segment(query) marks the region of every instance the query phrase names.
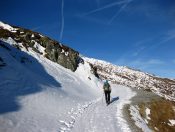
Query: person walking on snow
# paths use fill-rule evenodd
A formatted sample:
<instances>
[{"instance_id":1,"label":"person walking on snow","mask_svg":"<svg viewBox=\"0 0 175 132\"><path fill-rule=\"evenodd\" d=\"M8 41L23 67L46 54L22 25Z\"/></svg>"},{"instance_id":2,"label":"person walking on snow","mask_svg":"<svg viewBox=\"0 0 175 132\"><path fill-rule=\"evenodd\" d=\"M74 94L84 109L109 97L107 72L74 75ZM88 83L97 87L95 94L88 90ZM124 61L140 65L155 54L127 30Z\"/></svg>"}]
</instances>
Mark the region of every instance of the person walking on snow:
<instances>
[{"instance_id":1,"label":"person walking on snow","mask_svg":"<svg viewBox=\"0 0 175 132\"><path fill-rule=\"evenodd\" d=\"M107 79L104 83L103 88L105 96L106 102L106 104L110 104L110 99L111 87Z\"/></svg>"}]
</instances>

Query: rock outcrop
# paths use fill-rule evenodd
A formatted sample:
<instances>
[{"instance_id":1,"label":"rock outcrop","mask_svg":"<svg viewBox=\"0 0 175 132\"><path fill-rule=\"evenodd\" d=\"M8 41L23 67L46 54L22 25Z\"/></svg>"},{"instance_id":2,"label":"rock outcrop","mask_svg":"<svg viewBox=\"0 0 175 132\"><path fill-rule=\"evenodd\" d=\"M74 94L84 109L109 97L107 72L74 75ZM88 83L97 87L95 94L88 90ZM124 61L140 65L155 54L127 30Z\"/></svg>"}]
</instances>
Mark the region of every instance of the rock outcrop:
<instances>
[{"instance_id":1,"label":"rock outcrop","mask_svg":"<svg viewBox=\"0 0 175 132\"><path fill-rule=\"evenodd\" d=\"M12 40L16 42L16 44L12 45L19 49L23 48L23 47L28 51L30 47L33 51L34 51L46 57L52 61L56 62L64 67L73 70L71 71L75 71L77 69L79 61L81 58L79 57L79 53L71 48L68 47L58 42L40 34L36 32L34 32L30 30L14 26L11 26L0 22L0 38L1 40L14 39Z\"/></svg>"}]
</instances>

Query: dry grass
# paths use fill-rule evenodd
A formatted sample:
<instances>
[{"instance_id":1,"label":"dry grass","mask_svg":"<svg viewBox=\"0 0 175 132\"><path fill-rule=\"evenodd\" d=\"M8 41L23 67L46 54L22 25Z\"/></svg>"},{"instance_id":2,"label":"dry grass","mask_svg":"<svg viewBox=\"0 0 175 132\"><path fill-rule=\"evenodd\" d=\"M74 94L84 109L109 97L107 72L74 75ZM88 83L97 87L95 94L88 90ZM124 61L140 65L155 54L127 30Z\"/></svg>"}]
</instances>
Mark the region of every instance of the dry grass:
<instances>
[{"instance_id":1,"label":"dry grass","mask_svg":"<svg viewBox=\"0 0 175 132\"><path fill-rule=\"evenodd\" d=\"M145 111L147 107L148 108L151 110L149 117L152 119L150 120L148 120L148 126L153 130L156 132L175 132L175 126L171 126L167 124L170 124L169 120L172 119L174 119L175 121L175 109L174 111L175 106L175 102L173 102L163 99L159 99L161 100L153 100L149 102L145 103L143 103L139 104L140 111L139 111L141 116L145 119L146 119L146 115Z\"/></svg>"}]
</instances>

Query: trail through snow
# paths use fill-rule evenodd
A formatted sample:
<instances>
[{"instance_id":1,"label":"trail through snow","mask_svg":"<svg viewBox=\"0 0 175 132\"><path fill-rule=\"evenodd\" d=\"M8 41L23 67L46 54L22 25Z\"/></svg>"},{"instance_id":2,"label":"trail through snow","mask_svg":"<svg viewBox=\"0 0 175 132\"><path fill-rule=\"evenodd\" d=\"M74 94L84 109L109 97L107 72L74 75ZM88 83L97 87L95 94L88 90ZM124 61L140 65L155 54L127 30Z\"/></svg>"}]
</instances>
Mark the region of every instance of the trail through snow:
<instances>
[{"instance_id":1,"label":"trail through snow","mask_svg":"<svg viewBox=\"0 0 175 132\"><path fill-rule=\"evenodd\" d=\"M113 85L111 101L110 105L107 106L105 102L105 97L99 98L91 102L80 107L79 111L74 113L71 115L72 119L71 121L61 121L59 122L63 125L60 129L61 132L69 131L76 132L122 132L124 131L129 132L130 130L126 122L123 117L121 109L124 104L129 103L129 99L135 95L135 93L131 91L131 89L130 88L117 85ZM75 113L77 113L76 116L75 115L74 117Z\"/></svg>"},{"instance_id":2,"label":"trail through snow","mask_svg":"<svg viewBox=\"0 0 175 132\"><path fill-rule=\"evenodd\" d=\"M60 65L49 60L29 49L29 51L20 51L9 44L13 43L11 41L7 43L0 42L9 48L9 50L0 47L0 56L6 64L6 66L0 68L0 132L59 132L57 131L65 132L69 131L78 132L104 132L106 131L111 132L130 131L128 126L122 115L122 106L127 103L129 103L129 99L135 94L130 88L118 85L112 85L112 101L110 105L106 107L105 97L102 98L103 92L102 88L103 82L92 74L90 65L86 62L84 64L80 64L76 72L73 72L60 66ZM21 58L28 58L24 63L21 62Z\"/></svg>"}]
</instances>

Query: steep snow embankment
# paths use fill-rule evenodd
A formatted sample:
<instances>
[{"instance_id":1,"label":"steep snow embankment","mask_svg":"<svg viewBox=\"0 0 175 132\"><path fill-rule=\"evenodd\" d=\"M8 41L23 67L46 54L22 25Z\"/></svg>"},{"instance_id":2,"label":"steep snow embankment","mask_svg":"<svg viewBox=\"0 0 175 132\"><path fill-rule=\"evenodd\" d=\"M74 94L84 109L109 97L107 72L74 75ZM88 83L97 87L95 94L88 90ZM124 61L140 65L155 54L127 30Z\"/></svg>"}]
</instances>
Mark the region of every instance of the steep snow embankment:
<instances>
[{"instance_id":1,"label":"steep snow embankment","mask_svg":"<svg viewBox=\"0 0 175 132\"><path fill-rule=\"evenodd\" d=\"M20 51L16 49L5 43L3 43L9 50L0 47L0 55L3 60L6 64L6 66L0 68L1 73L0 76L0 125L0 131L7 132L12 131L21 132L44 131L48 132L55 131L61 127L59 121L61 119L65 119L69 118L67 112L72 109L77 109L78 104L80 105L97 98L100 93L99 93L97 88L100 84L87 85L90 81L85 82L79 77L81 74L80 72L74 73L47 59L32 51L33 50L29 51L29 54ZM85 79L88 75L93 79L93 74L87 75L82 73ZM87 70L89 65L81 65L80 68L85 66ZM91 80L92 83L96 81Z\"/></svg>"},{"instance_id":2,"label":"steep snow embankment","mask_svg":"<svg viewBox=\"0 0 175 132\"><path fill-rule=\"evenodd\" d=\"M32 50L24 51L17 50L17 49L6 43L0 42L0 57L6 65L1 67L0 68L1 73L0 76L0 125L0 131L7 132L11 131L16 132L40 132L71 131L79 131L85 128L93 129L95 127L100 127L100 124L96 121L99 120L103 123L111 123L122 131L129 130L126 122L123 118L121 109L124 104L128 102L129 98L133 95L129 88L124 89L124 87L118 86L114 86L113 97L119 97L119 101L114 101L107 109L103 99L101 99L102 95L102 82L96 78L91 72L90 67L88 63L80 64L75 73L45 58ZM109 131L115 131L113 127L108 127ZM89 120L92 116L94 119L90 125ZM103 116L111 118L108 122ZM95 111L91 112L94 108L94 106L96 107ZM85 124L82 123L82 119L83 121ZM80 129L80 124L82 125Z\"/></svg>"}]
</instances>

